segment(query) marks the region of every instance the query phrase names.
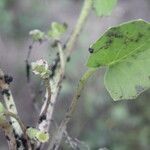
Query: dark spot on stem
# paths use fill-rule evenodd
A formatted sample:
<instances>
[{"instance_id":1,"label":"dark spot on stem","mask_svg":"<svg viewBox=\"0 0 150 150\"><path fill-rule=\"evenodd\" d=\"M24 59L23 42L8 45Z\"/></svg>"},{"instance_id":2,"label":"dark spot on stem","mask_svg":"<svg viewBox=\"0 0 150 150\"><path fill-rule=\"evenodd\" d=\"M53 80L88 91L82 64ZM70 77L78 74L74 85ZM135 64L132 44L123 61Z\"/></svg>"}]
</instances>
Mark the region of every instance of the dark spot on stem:
<instances>
[{"instance_id":1,"label":"dark spot on stem","mask_svg":"<svg viewBox=\"0 0 150 150\"><path fill-rule=\"evenodd\" d=\"M44 120L46 120L46 115L45 114L41 116L40 117L38 122L39 124Z\"/></svg>"},{"instance_id":2,"label":"dark spot on stem","mask_svg":"<svg viewBox=\"0 0 150 150\"><path fill-rule=\"evenodd\" d=\"M26 61L26 72L27 82L30 82L30 73L31 67L27 59Z\"/></svg>"},{"instance_id":3,"label":"dark spot on stem","mask_svg":"<svg viewBox=\"0 0 150 150\"><path fill-rule=\"evenodd\" d=\"M7 135L5 136L8 141L10 141L10 139Z\"/></svg>"},{"instance_id":4,"label":"dark spot on stem","mask_svg":"<svg viewBox=\"0 0 150 150\"><path fill-rule=\"evenodd\" d=\"M53 106L55 105L50 101L50 105ZM59 94L59 93L58 92L58 94Z\"/></svg>"},{"instance_id":5,"label":"dark spot on stem","mask_svg":"<svg viewBox=\"0 0 150 150\"><path fill-rule=\"evenodd\" d=\"M68 119L72 117L70 115L66 115L66 119L67 117Z\"/></svg>"},{"instance_id":6,"label":"dark spot on stem","mask_svg":"<svg viewBox=\"0 0 150 150\"><path fill-rule=\"evenodd\" d=\"M27 141L22 135L19 139L24 147L25 150L28 150L28 146Z\"/></svg>"},{"instance_id":7,"label":"dark spot on stem","mask_svg":"<svg viewBox=\"0 0 150 150\"><path fill-rule=\"evenodd\" d=\"M34 47L32 45L29 45L29 50L30 50Z\"/></svg>"},{"instance_id":8,"label":"dark spot on stem","mask_svg":"<svg viewBox=\"0 0 150 150\"><path fill-rule=\"evenodd\" d=\"M79 95L81 94L77 95L77 99L79 99L81 95Z\"/></svg>"},{"instance_id":9,"label":"dark spot on stem","mask_svg":"<svg viewBox=\"0 0 150 150\"><path fill-rule=\"evenodd\" d=\"M60 60L59 55L58 53L56 57L57 58L55 58L50 67L51 72L50 77L51 78L55 75L55 71L57 67Z\"/></svg>"},{"instance_id":10,"label":"dark spot on stem","mask_svg":"<svg viewBox=\"0 0 150 150\"><path fill-rule=\"evenodd\" d=\"M63 47L63 49L66 49L66 44L64 44Z\"/></svg>"},{"instance_id":11,"label":"dark spot on stem","mask_svg":"<svg viewBox=\"0 0 150 150\"><path fill-rule=\"evenodd\" d=\"M12 125L12 123L13 122L9 121L9 124Z\"/></svg>"},{"instance_id":12,"label":"dark spot on stem","mask_svg":"<svg viewBox=\"0 0 150 150\"><path fill-rule=\"evenodd\" d=\"M4 80L6 84L8 84L13 81L13 77L6 74L5 76L4 74Z\"/></svg>"},{"instance_id":13,"label":"dark spot on stem","mask_svg":"<svg viewBox=\"0 0 150 150\"><path fill-rule=\"evenodd\" d=\"M10 94L9 89L3 89L2 91L2 95L6 95L8 98L9 100Z\"/></svg>"},{"instance_id":14,"label":"dark spot on stem","mask_svg":"<svg viewBox=\"0 0 150 150\"><path fill-rule=\"evenodd\" d=\"M12 103L9 107L11 110L13 106L13 105Z\"/></svg>"},{"instance_id":15,"label":"dark spot on stem","mask_svg":"<svg viewBox=\"0 0 150 150\"><path fill-rule=\"evenodd\" d=\"M17 149L20 148L21 144L21 142L17 139L16 141Z\"/></svg>"}]
</instances>

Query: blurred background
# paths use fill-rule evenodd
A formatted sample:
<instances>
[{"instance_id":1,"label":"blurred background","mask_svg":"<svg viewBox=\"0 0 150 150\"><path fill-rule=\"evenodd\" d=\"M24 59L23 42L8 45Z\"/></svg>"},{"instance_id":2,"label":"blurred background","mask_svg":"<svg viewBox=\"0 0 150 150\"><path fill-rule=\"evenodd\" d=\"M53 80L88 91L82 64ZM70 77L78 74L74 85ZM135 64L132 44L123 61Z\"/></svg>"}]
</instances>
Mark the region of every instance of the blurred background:
<instances>
[{"instance_id":1,"label":"blurred background","mask_svg":"<svg viewBox=\"0 0 150 150\"><path fill-rule=\"evenodd\" d=\"M35 126L38 118L39 111L38 111L42 103L42 98L44 94L43 86L38 77L32 75L30 84L27 83L26 77L25 62L29 46L32 42L28 34L30 30L37 29L44 31L48 31L51 22L56 21L61 23L66 22L68 25L68 33L63 37L62 41L65 42L74 27L82 6L84 0L0 0L0 67L7 73L13 76L14 80L11 87L16 103L21 118L28 126ZM95 76L90 79L83 93L73 118L68 127L68 131L71 137L73 137L85 142L89 146L91 150L97 150L104 147L110 150L150 150L150 90L144 93L135 100L131 100L114 102L110 97L104 86L103 79L105 69L100 70ZM89 45L99 37L108 27L116 25L122 22L140 18L150 22L150 0L118 0L120 1L110 17L97 17L93 11L91 13L83 30L74 48L70 62L67 64L66 75L61 92L57 101L54 116L54 120L59 123L64 116L64 114L69 105L76 87L79 79L86 69L86 62L89 55L88 50ZM56 52L51 48L49 43L45 42L41 44L38 43L34 45L31 55L31 62L44 57L50 64L53 58L53 57ZM0 130L0 150L8 150L4 135ZM67 144L63 144L62 146L64 150L72 149Z\"/></svg>"}]
</instances>

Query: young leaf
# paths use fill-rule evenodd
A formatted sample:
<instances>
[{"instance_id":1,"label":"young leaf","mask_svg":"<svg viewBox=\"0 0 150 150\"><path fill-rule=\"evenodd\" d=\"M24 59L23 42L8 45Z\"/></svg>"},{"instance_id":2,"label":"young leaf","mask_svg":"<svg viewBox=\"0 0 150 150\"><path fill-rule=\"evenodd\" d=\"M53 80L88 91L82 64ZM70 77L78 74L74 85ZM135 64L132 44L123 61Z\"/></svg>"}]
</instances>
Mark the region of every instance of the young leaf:
<instances>
[{"instance_id":1,"label":"young leaf","mask_svg":"<svg viewBox=\"0 0 150 150\"><path fill-rule=\"evenodd\" d=\"M31 64L32 70L35 75L39 75L40 77L44 79L49 77L50 73L50 70L49 70L47 61L46 61L42 59L39 60L35 62L32 62Z\"/></svg>"},{"instance_id":2,"label":"young leaf","mask_svg":"<svg viewBox=\"0 0 150 150\"><path fill-rule=\"evenodd\" d=\"M49 32L48 30L48 35L53 38L55 39L59 39L66 31L67 29L67 25L66 24L62 24L55 22L54 21L51 25Z\"/></svg>"},{"instance_id":3,"label":"young leaf","mask_svg":"<svg viewBox=\"0 0 150 150\"><path fill-rule=\"evenodd\" d=\"M110 15L112 11L116 5L117 4L117 0L94 0L93 6L97 15L100 16L106 16Z\"/></svg>"},{"instance_id":4,"label":"young leaf","mask_svg":"<svg viewBox=\"0 0 150 150\"><path fill-rule=\"evenodd\" d=\"M34 42L35 41L40 41L44 40L46 36L45 33L37 29L30 31L29 34L29 36L30 34Z\"/></svg>"},{"instance_id":5,"label":"young leaf","mask_svg":"<svg viewBox=\"0 0 150 150\"><path fill-rule=\"evenodd\" d=\"M27 134L31 140L32 139L37 140L43 143L47 142L49 139L49 134L41 131L35 128L30 127L30 128L27 129Z\"/></svg>"},{"instance_id":6,"label":"young leaf","mask_svg":"<svg viewBox=\"0 0 150 150\"><path fill-rule=\"evenodd\" d=\"M103 36L99 39L90 47L93 51L90 56L87 65L89 67L96 67L94 68L105 66L109 66L105 74L105 85L110 94L114 100L127 99L133 99L137 97L141 93L150 87L150 31L150 24L142 20L133 21L111 28L105 32Z\"/></svg>"}]
</instances>

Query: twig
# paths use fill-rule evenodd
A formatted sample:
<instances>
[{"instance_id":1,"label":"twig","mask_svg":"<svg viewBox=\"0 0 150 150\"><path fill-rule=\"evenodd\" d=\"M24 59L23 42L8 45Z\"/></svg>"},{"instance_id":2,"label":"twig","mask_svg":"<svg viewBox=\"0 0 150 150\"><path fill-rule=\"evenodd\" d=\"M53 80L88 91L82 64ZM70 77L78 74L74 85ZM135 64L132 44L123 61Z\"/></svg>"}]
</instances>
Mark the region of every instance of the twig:
<instances>
[{"instance_id":1,"label":"twig","mask_svg":"<svg viewBox=\"0 0 150 150\"><path fill-rule=\"evenodd\" d=\"M66 138L66 143L68 143L73 150L83 150L83 146L84 148L84 150L87 149L85 150L89 150L90 149L88 145L86 145L83 141L79 141L76 137L75 139L69 136L67 131L65 131L64 134Z\"/></svg>"},{"instance_id":2,"label":"twig","mask_svg":"<svg viewBox=\"0 0 150 150\"><path fill-rule=\"evenodd\" d=\"M85 84L92 74L96 72L97 69L89 69L83 76L80 80L75 94L72 100L72 102L67 113L66 113L65 117L62 121L58 129L54 135L53 136L50 142L49 149L50 150L56 150L58 149L64 133L66 129L68 123L72 117L73 114L75 110L79 99L81 95L81 93L85 85Z\"/></svg>"},{"instance_id":3,"label":"twig","mask_svg":"<svg viewBox=\"0 0 150 150\"><path fill-rule=\"evenodd\" d=\"M60 85L62 81L64 76L65 70L66 59L64 54L62 46L60 42L57 43L60 57L60 64L61 70L60 68L61 74L60 72L61 76L60 80L58 84L59 87L59 83Z\"/></svg>"},{"instance_id":4,"label":"twig","mask_svg":"<svg viewBox=\"0 0 150 150\"><path fill-rule=\"evenodd\" d=\"M2 95L3 95L7 110L11 113L17 116L18 116L18 113L16 107L11 91L9 87L9 84L12 80L12 78L8 76L4 75L3 71L0 68L0 88L2 91ZM30 150L30 146L29 148L28 145L29 146L27 137L24 135L20 125L16 119L16 118L11 116L10 118L11 122L11 126L13 127L14 135L16 139L17 144L17 148L18 150L22 150L23 148L27 148L28 147L28 149Z\"/></svg>"},{"instance_id":5,"label":"twig","mask_svg":"<svg viewBox=\"0 0 150 150\"><path fill-rule=\"evenodd\" d=\"M45 131L46 133L45 124L46 123L44 123L46 119L46 115L48 108L48 107L51 103L51 91L50 80L46 78L44 82L45 83L46 91L44 101L44 103L41 109L40 115L39 116L38 127L41 131Z\"/></svg>"},{"instance_id":6,"label":"twig","mask_svg":"<svg viewBox=\"0 0 150 150\"><path fill-rule=\"evenodd\" d=\"M60 60L60 66L61 64L60 70L58 66L57 67L55 71L56 72L54 77L52 78L50 82L51 90L51 102L49 106L48 107L46 115L44 119L45 125L45 131L48 132L51 125L51 122L54 109L54 105L56 101L58 94L60 90L61 83L63 79L65 70L65 65L68 57L70 56L71 52L76 40L84 25L90 11L92 7L93 0L85 0L84 3L83 7L76 25L66 45L65 51L65 55L63 54L63 50L60 42L57 43L58 48L59 52ZM61 142L61 138L62 138L61 136L60 140Z\"/></svg>"},{"instance_id":7,"label":"twig","mask_svg":"<svg viewBox=\"0 0 150 150\"><path fill-rule=\"evenodd\" d=\"M6 117L5 118L4 113L1 112L0 117L0 128L4 131L6 139L8 144L9 150L16 150L17 146L16 140L14 134L13 129L11 125L8 121Z\"/></svg>"},{"instance_id":8,"label":"twig","mask_svg":"<svg viewBox=\"0 0 150 150\"><path fill-rule=\"evenodd\" d=\"M6 106L8 111L9 111L17 115L18 114L14 100L10 89L9 88L9 84L6 83L4 78L4 74L2 70L0 68L0 78L1 76L0 81L0 87L2 91L2 95L3 95ZM19 124L18 124L17 120L11 117L12 125L13 126L16 133L20 136L21 136L23 132L22 131Z\"/></svg>"},{"instance_id":9,"label":"twig","mask_svg":"<svg viewBox=\"0 0 150 150\"><path fill-rule=\"evenodd\" d=\"M70 36L68 41L66 45L66 59L69 57L73 49L73 47L77 39L77 38L79 35L82 29L83 28L87 18L89 14L92 7L93 1L94 0L84 0L83 8L82 9L76 25L71 35Z\"/></svg>"},{"instance_id":10,"label":"twig","mask_svg":"<svg viewBox=\"0 0 150 150\"><path fill-rule=\"evenodd\" d=\"M18 122L23 132L23 135L27 141L26 141L28 145L28 150L31 150L31 144L30 144L28 136L26 132L26 127L21 120L17 115L12 113L13 112L5 111L3 114L7 116L11 116L11 117L16 119Z\"/></svg>"},{"instance_id":11,"label":"twig","mask_svg":"<svg viewBox=\"0 0 150 150\"><path fill-rule=\"evenodd\" d=\"M48 132L50 127L53 113L54 105L54 104L56 100L60 89L60 85L62 81L64 76L65 66L65 60L63 51L62 46L60 42L57 42L57 46L59 51L60 61L60 66L59 70L57 70L56 74L53 79L50 80L48 79L47 78L45 82L46 86L45 101L42 107L40 115L38 128L42 131L47 132ZM37 148L41 147L41 143L37 143Z\"/></svg>"},{"instance_id":12,"label":"twig","mask_svg":"<svg viewBox=\"0 0 150 150\"><path fill-rule=\"evenodd\" d=\"M23 123L17 115L12 113L13 112L5 111L6 112L2 113L3 115L10 116L13 118L15 118L19 124L21 128L25 135L26 131L26 128Z\"/></svg>"}]
</instances>

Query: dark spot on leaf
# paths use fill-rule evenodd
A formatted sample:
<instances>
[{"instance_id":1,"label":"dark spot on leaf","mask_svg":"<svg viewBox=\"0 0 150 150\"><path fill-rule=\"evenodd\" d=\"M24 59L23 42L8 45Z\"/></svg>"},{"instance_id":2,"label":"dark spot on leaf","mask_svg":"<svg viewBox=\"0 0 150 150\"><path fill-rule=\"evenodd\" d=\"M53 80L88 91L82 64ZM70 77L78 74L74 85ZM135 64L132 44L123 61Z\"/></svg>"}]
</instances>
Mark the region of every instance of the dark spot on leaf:
<instances>
[{"instance_id":1,"label":"dark spot on leaf","mask_svg":"<svg viewBox=\"0 0 150 150\"><path fill-rule=\"evenodd\" d=\"M122 95L118 98L122 99L123 96Z\"/></svg>"},{"instance_id":2,"label":"dark spot on leaf","mask_svg":"<svg viewBox=\"0 0 150 150\"><path fill-rule=\"evenodd\" d=\"M144 36L145 35L140 32L138 34L139 39L140 38Z\"/></svg>"},{"instance_id":3,"label":"dark spot on leaf","mask_svg":"<svg viewBox=\"0 0 150 150\"><path fill-rule=\"evenodd\" d=\"M132 42L135 40L132 38L129 40Z\"/></svg>"},{"instance_id":4,"label":"dark spot on leaf","mask_svg":"<svg viewBox=\"0 0 150 150\"><path fill-rule=\"evenodd\" d=\"M111 43L112 45L113 40L112 39L108 39L108 41L106 41L106 44L110 45Z\"/></svg>"},{"instance_id":5,"label":"dark spot on leaf","mask_svg":"<svg viewBox=\"0 0 150 150\"><path fill-rule=\"evenodd\" d=\"M141 93L146 89L140 85L136 85L135 88L135 89L138 95L139 94Z\"/></svg>"},{"instance_id":6,"label":"dark spot on leaf","mask_svg":"<svg viewBox=\"0 0 150 150\"><path fill-rule=\"evenodd\" d=\"M134 42L139 42L139 38L138 38L134 40L136 41Z\"/></svg>"},{"instance_id":7,"label":"dark spot on leaf","mask_svg":"<svg viewBox=\"0 0 150 150\"><path fill-rule=\"evenodd\" d=\"M137 59L137 56L133 54L133 55L130 56L134 58L132 59Z\"/></svg>"},{"instance_id":8,"label":"dark spot on leaf","mask_svg":"<svg viewBox=\"0 0 150 150\"><path fill-rule=\"evenodd\" d=\"M111 31L107 33L107 36L110 37L119 38L123 38L123 35L118 31Z\"/></svg>"}]
</instances>

